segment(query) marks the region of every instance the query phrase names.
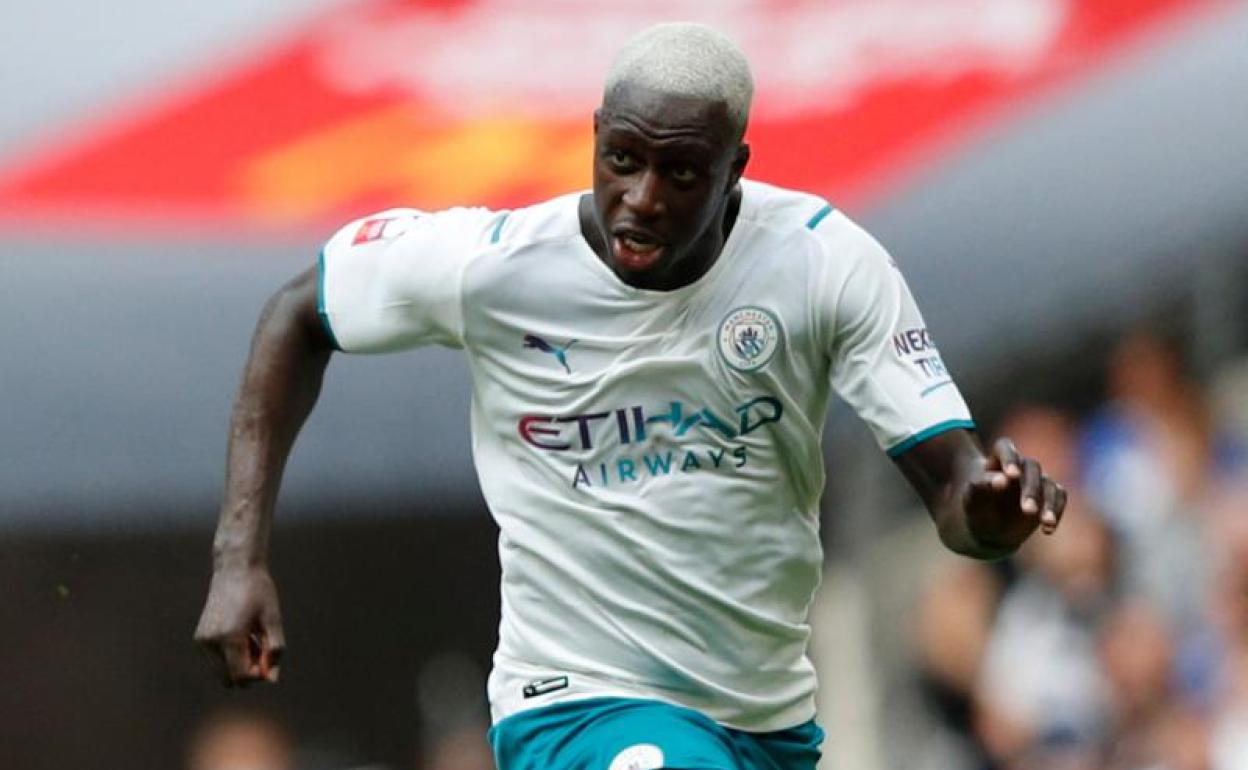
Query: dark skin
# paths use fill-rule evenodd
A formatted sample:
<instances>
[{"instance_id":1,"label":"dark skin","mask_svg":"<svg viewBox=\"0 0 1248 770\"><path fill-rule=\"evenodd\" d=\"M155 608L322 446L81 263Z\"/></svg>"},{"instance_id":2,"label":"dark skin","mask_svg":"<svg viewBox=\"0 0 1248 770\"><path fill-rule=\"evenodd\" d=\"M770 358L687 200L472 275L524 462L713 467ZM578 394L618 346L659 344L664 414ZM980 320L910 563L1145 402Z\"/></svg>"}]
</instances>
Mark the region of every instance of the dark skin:
<instances>
[{"instance_id":1,"label":"dark skin","mask_svg":"<svg viewBox=\"0 0 1248 770\"><path fill-rule=\"evenodd\" d=\"M627 284L643 289L672 290L696 281L714 264L737 217L741 194L738 183L751 155L748 147L733 128L726 107L721 103L623 88L608 97L594 116L595 140L592 195L581 198L581 228L585 238L602 260ZM631 258L620 239L631 234L657 247L650 264Z\"/></svg>"},{"instance_id":2,"label":"dark skin","mask_svg":"<svg viewBox=\"0 0 1248 770\"><path fill-rule=\"evenodd\" d=\"M226 488L213 548L213 574L207 599L194 638L209 653L226 685L244 685L259 681L277 681L284 638L277 592L268 567L268 541L280 479L296 435L315 404L334 347L317 314L318 269L313 267L292 280L267 302L253 336L251 349L232 413L227 456Z\"/></svg>"},{"instance_id":3,"label":"dark skin","mask_svg":"<svg viewBox=\"0 0 1248 770\"><path fill-rule=\"evenodd\" d=\"M269 300L257 326L231 420L225 494L213 549L214 575L194 638L217 663L223 682L230 686L277 680L284 639L277 592L268 567L268 540L282 471L297 434L314 405L334 347L317 314L318 272L314 267L294 279ZM594 117L595 149L593 194L582 198L579 211L583 236L599 257L625 283L640 289L673 290L697 280L715 263L736 220L741 194L739 182L751 155L723 104L632 89L609 94ZM943 543L955 552L977 559L998 559L1013 553L1037 528L1050 535L1058 528L1066 502L1066 491L1006 438L998 441L986 453L972 432L955 429L924 441L894 460L926 505Z\"/></svg>"}]
</instances>

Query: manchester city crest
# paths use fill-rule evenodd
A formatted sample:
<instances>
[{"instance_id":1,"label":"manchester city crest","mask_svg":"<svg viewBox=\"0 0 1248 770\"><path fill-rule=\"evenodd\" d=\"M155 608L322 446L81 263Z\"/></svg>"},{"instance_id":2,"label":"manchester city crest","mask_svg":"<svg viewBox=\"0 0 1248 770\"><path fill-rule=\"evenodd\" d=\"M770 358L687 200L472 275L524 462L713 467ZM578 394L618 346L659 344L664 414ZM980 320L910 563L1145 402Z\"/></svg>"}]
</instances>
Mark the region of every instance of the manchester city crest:
<instances>
[{"instance_id":1,"label":"manchester city crest","mask_svg":"<svg viewBox=\"0 0 1248 770\"><path fill-rule=\"evenodd\" d=\"M756 371L766 365L773 357L781 343L781 328L776 316L769 311L756 306L745 306L732 310L719 325L717 344L720 354L731 367L744 372Z\"/></svg>"}]
</instances>

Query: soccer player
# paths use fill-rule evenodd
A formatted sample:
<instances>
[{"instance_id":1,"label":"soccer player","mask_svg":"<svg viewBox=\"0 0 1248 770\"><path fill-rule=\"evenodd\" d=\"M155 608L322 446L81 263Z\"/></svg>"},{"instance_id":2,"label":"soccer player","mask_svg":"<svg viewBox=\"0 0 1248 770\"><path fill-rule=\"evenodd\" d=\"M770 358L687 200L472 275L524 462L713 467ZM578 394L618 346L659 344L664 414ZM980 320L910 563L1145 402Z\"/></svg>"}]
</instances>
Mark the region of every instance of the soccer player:
<instances>
[{"instance_id":1,"label":"soccer player","mask_svg":"<svg viewBox=\"0 0 1248 770\"><path fill-rule=\"evenodd\" d=\"M627 44L612 65L594 121L593 188L515 211L394 209L348 224L326 243L320 263L278 291L261 315L232 418L225 499L214 544L214 574L196 638L220 656L228 683L276 680L283 637L276 590L267 567L267 543L282 468L334 350L371 354L433 343L464 349L471 363L473 455L487 503L500 528L502 615L489 692L494 724L489 735L501 770L812 769L823 737L814 720L815 675L807 656L807 612L821 574L818 503L824 481L820 436L832 390L852 405L925 502L946 546L981 560L1007 556L1037 529L1052 534L1062 516L1066 492L1005 439L986 452L895 263L867 233L818 197L743 179L751 152L743 140L753 88L748 62L734 43L704 25L668 24L651 28Z\"/></svg>"}]
</instances>

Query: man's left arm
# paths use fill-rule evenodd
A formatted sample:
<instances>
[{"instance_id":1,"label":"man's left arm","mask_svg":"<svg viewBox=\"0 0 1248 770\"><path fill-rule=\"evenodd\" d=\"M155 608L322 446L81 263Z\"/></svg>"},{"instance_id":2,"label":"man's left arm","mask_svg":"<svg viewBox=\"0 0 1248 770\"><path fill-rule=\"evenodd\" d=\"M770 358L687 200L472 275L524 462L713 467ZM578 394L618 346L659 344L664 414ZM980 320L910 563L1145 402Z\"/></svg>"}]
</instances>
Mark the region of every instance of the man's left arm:
<instances>
[{"instance_id":1,"label":"man's left arm","mask_svg":"<svg viewBox=\"0 0 1248 770\"><path fill-rule=\"evenodd\" d=\"M947 548L979 560L1002 558L1014 552L1038 527L1050 534L1059 524L1067 494L1057 482L1045 476L1038 461L1022 456L1010 440L1002 439L985 452L975 435L972 417L924 322L900 270L882 246L844 216L833 213L812 229L828 251L824 277L815 283L818 306L826 312L832 385L872 429L879 446L894 460L925 503Z\"/></svg>"},{"instance_id":2,"label":"man's left arm","mask_svg":"<svg viewBox=\"0 0 1248 770\"><path fill-rule=\"evenodd\" d=\"M958 428L923 441L892 458L924 502L944 544L953 551L972 558L992 560L1010 556L1038 528L1046 535L1056 531L1066 505L1067 493L1060 483L1044 474L1039 461L1022 455L1009 438L999 438L986 453L973 433Z\"/></svg>"}]
</instances>

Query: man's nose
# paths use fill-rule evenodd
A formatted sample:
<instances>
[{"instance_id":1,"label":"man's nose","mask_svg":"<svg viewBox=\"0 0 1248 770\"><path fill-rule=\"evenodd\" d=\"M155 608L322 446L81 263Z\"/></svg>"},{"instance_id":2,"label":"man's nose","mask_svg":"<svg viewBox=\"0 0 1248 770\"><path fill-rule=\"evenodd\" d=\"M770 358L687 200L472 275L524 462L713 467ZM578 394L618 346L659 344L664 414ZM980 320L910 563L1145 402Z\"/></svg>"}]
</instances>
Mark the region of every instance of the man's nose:
<instances>
[{"instance_id":1,"label":"man's nose","mask_svg":"<svg viewBox=\"0 0 1248 770\"><path fill-rule=\"evenodd\" d=\"M665 203L662 196L662 181L659 175L651 170L646 170L635 178L633 183L626 192L624 198L625 205L640 218L652 219L660 216L665 213Z\"/></svg>"}]
</instances>

